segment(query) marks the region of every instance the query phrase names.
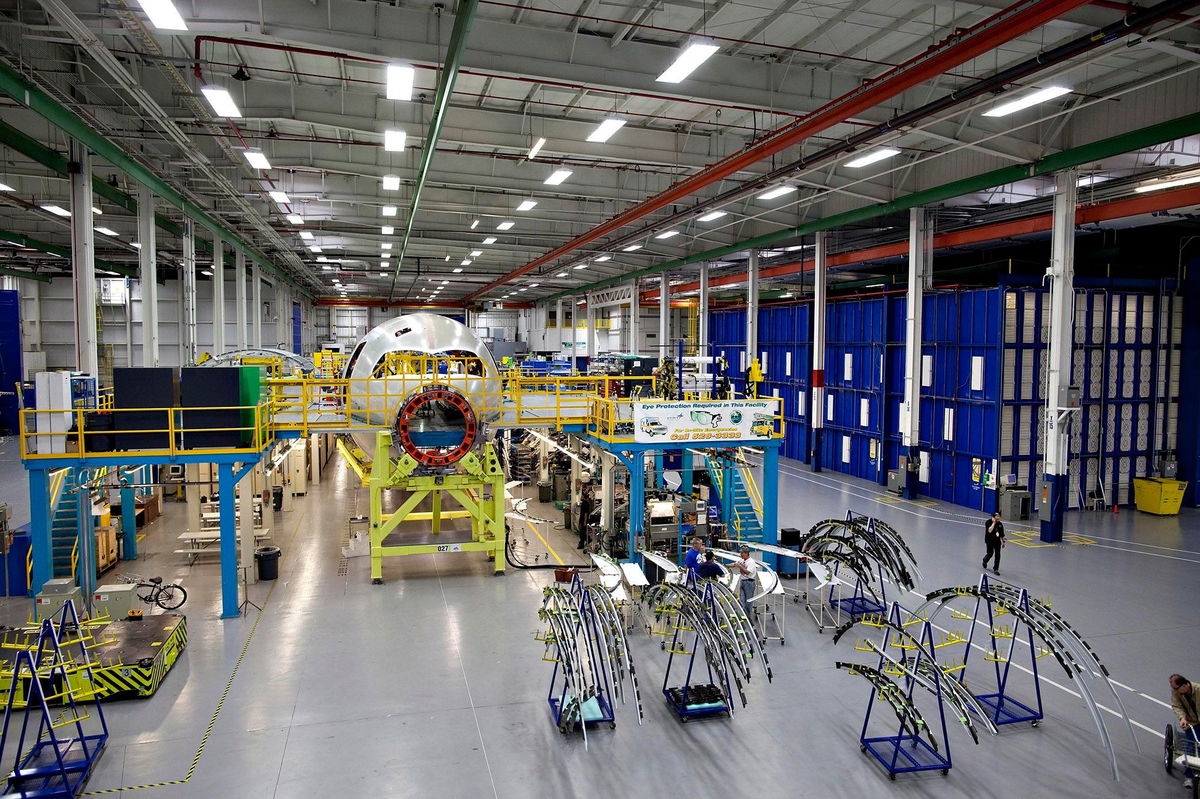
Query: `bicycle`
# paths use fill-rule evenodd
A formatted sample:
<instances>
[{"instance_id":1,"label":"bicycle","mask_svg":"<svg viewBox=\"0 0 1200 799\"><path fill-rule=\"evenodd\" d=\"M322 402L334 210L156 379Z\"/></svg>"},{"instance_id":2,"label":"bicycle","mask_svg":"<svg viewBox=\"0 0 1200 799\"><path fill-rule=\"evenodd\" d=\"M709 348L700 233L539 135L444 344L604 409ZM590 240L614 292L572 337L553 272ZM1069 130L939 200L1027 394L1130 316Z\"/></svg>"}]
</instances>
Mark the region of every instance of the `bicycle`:
<instances>
[{"instance_id":1,"label":"bicycle","mask_svg":"<svg viewBox=\"0 0 1200 799\"><path fill-rule=\"evenodd\" d=\"M124 583L134 584L139 589L145 588L150 590L146 594L136 593L139 599L148 604L156 604L164 610L174 610L182 606L186 602L187 592L183 587L177 584L163 584L163 578L155 576L148 580L138 577L120 577L119 580Z\"/></svg>"}]
</instances>

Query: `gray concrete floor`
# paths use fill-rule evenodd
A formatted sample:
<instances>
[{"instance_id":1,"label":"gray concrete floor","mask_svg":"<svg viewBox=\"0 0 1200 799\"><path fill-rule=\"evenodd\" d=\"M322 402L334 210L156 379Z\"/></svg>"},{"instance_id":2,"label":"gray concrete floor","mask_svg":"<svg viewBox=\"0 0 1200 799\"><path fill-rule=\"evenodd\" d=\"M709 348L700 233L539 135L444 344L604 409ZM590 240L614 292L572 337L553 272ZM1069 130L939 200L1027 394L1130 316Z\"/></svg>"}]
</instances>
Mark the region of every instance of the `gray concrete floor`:
<instances>
[{"instance_id":1,"label":"gray concrete floor","mask_svg":"<svg viewBox=\"0 0 1200 799\"><path fill-rule=\"evenodd\" d=\"M1200 673L1196 588L1200 551L1200 517L1193 510L1166 520L1139 514L1072 514L1068 526L1096 543L1031 549L1011 545L1004 551L1003 576L1055 601L1055 609L1072 621L1109 665L1137 728L1140 755L1112 715L1105 718L1119 748L1122 781L1113 782L1090 717L1051 657L1041 660L1047 721L1039 728L1007 729L975 746L960 728L951 728L952 773L902 776L893 784L857 747L869 686L833 667L837 659L871 662L847 640L835 647L795 605L788 608L786 646L769 643L775 681L752 681L749 706L732 718L680 725L659 697L665 660L654 638L632 636L647 717L640 727L630 706L619 710L617 730L599 729L587 740L557 733L545 702L551 664L542 663L536 611L550 572L513 570L498 578L479 554L444 554L387 560L384 586L371 586L367 558L341 559L347 517L366 511L366 494L336 457L325 470L320 488L289 501L273 527L284 554L280 580L249 589L264 613L221 622L216 563L188 567L172 551L184 508L168 502L164 516L147 528L143 559L126 570L180 581L187 587L190 645L155 698L106 706L112 739L88 787L130 797L555 797L600 795L718 797L755 795L948 797L969 796L1139 797L1184 795L1160 765L1161 731L1170 718L1165 677L1173 671ZM980 520L954 506L882 502L876 486L830 474L814 475L785 460L779 477L781 524L802 527L852 509L885 518L904 534L920 561L922 590L977 581L982 548ZM541 524L539 533L564 560L577 556L563 532ZM527 528L519 533L524 557L546 556L544 544ZM0 605L0 620L28 614L29 600L9 600Z\"/></svg>"}]
</instances>

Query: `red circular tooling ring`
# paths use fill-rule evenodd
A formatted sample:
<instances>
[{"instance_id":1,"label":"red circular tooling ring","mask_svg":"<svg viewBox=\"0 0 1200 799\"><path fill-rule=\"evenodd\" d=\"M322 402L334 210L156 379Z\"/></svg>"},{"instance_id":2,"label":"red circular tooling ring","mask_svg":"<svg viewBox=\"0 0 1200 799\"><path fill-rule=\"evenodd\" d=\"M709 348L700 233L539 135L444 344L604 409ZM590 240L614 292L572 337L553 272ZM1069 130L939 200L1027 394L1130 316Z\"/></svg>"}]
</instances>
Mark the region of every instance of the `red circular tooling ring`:
<instances>
[{"instance_id":1,"label":"red circular tooling ring","mask_svg":"<svg viewBox=\"0 0 1200 799\"><path fill-rule=\"evenodd\" d=\"M479 432L479 424L475 413L471 405L463 395L452 389L440 386L431 386L411 396L400 408L397 414L396 430L403 450L423 465L434 466L445 466L457 462L473 447ZM411 436L409 426L414 414L421 406L434 401L443 401L455 407L462 413L465 420L465 429L463 439L455 448L444 451L438 449L426 450L416 445Z\"/></svg>"}]
</instances>

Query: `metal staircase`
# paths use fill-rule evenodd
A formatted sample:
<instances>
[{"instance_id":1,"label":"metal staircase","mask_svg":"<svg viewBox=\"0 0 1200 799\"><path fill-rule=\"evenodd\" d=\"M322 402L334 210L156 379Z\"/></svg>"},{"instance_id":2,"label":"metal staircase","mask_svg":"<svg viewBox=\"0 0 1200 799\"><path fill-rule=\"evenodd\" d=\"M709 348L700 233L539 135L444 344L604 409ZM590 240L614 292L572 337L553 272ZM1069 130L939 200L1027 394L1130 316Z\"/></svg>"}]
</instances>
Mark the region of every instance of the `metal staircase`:
<instances>
[{"instance_id":1,"label":"metal staircase","mask_svg":"<svg viewBox=\"0 0 1200 799\"><path fill-rule=\"evenodd\" d=\"M76 490L78 486L78 468L68 468L55 504L51 522L51 536L53 567L52 572L55 578L74 577L76 549L79 534L80 492Z\"/></svg>"},{"instance_id":2,"label":"metal staircase","mask_svg":"<svg viewBox=\"0 0 1200 799\"><path fill-rule=\"evenodd\" d=\"M764 538L761 517L761 500L748 467L724 460L706 457L706 464L714 485L717 489L721 498L723 515L729 538L753 541L760 541ZM728 474L731 485L726 489L725 480Z\"/></svg>"}]
</instances>

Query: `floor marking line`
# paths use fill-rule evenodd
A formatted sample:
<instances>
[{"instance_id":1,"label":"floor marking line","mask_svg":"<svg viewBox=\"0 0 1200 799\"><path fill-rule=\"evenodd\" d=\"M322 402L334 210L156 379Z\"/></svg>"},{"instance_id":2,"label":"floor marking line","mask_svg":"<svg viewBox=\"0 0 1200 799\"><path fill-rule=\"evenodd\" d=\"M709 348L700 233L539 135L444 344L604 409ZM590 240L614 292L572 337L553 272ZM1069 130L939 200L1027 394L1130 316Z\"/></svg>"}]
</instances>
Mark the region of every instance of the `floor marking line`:
<instances>
[{"instance_id":1,"label":"floor marking line","mask_svg":"<svg viewBox=\"0 0 1200 799\"><path fill-rule=\"evenodd\" d=\"M476 707L470 687L461 650L461 645L457 646L460 669L464 680L464 684L476 726L480 744L480 751L483 756L493 790L494 796L498 799L499 795L483 735ZM439 589L441 593L445 610L449 613L449 606L443 581L441 577L439 559L435 559L435 569L438 575L439 583Z\"/></svg>"},{"instance_id":2,"label":"floor marking line","mask_svg":"<svg viewBox=\"0 0 1200 799\"><path fill-rule=\"evenodd\" d=\"M560 565L566 565L563 560L536 528L530 520L526 519L527 524L541 542Z\"/></svg>"},{"instance_id":3,"label":"floor marking line","mask_svg":"<svg viewBox=\"0 0 1200 799\"><path fill-rule=\"evenodd\" d=\"M206 726L195 754L184 777L174 780L120 787L85 791L80 796L104 795L136 790L187 784L194 775L212 732L229 695L238 672L252 642L257 629L279 581L275 579L267 594L242 647L219 700ZM303 512L293 523L292 533L289 537L288 544L293 541L306 512Z\"/></svg>"}]
</instances>

